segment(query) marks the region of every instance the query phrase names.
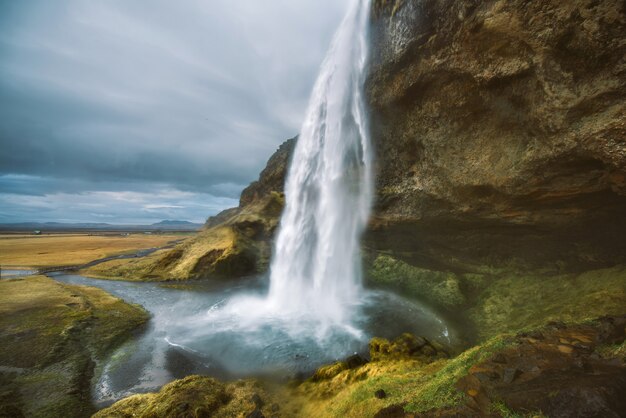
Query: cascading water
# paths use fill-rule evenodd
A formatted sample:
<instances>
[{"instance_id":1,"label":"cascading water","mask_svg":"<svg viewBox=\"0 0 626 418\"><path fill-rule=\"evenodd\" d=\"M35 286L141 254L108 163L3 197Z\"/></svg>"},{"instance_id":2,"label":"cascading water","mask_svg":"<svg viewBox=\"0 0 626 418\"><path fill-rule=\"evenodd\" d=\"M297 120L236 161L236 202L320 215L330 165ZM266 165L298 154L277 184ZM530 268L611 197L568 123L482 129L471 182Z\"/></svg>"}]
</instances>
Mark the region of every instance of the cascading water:
<instances>
[{"instance_id":1,"label":"cascading water","mask_svg":"<svg viewBox=\"0 0 626 418\"><path fill-rule=\"evenodd\" d=\"M367 54L367 28L370 0L353 0L350 8L334 38L315 85L289 170L286 186L286 204L276 242L268 293L262 279L246 286L224 283L221 289L215 283L205 282L210 290L198 293L192 291L180 296L180 303L172 303L172 295L163 296L164 289L156 288L143 289L135 294L132 289L125 289L121 296L151 307L153 327L142 342L113 357L100 379L96 391L98 399L118 398L172 380L178 367L183 367L186 373L206 373L223 377L240 377L252 374L291 375L300 372L309 372L319 366L355 352L365 352L368 339L375 335L389 338L408 331L431 338L448 337L448 331L444 323L431 312L417 303L387 292L362 289L359 239L369 216L372 193L372 153L369 142L363 91Z\"/></svg>"},{"instance_id":2,"label":"cascading water","mask_svg":"<svg viewBox=\"0 0 626 418\"><path fill-rule=\"evenodd\" d=\"M286 183L286 205L282 218L271 267L270 288L268 303L276 310L295 315L313 315L322 323L342 324L349 320L349 309L357 304L361 287L360 237L369 215L372 190L371 162L372 158L362 91L367 57L367 42L366 31L370 0L354 0L336 35L318 76L292 160Z\"/></svg>"}]
</instances>

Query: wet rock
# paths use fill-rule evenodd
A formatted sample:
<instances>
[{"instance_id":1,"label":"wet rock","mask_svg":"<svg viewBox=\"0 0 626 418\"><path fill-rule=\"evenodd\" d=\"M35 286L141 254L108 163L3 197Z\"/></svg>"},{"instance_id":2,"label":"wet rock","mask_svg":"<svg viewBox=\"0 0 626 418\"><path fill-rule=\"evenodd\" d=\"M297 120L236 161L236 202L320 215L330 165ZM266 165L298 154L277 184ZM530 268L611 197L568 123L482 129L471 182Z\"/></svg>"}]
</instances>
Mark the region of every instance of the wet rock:
<instances>
[{"instance_id":1,"label":"wet rock","mask_svg":"<svg viewBox=\"0 0 626 418\"><path fill-rule=\"evenodd\" d=\"M257 408L262 408L265 404L265 403L258 393L256 393L252 395L251 399L250 399L252 403L254 403Z\"/></svg>"},{"instance_id":2,"label":"wet rock","mask_svg":"<svg viewBox=\"0 0 626 418\"><path fill-rule=\"evenodd\" d=\"M350 356L344 360L345 363L348 369L351 369L356 368L365 364L368 362L367 359L363 358L360 354L355 354Z\"/></svg>"},{"instance_id":3,"label":"wet rock","mask_svg":"<svg viewBox=\"0 0 626 418\"><path fill-rule=\"evenodd\" d=\"M518 369L514 368L506 368L502 374L502 381L505 383L512 383L517 377L521 375L522 372Z\"/></svg>"},{"instance_id":4,"label":"wet rock","mask_svg":"<svg viewBox=\"0 0 626 418\"><path fill-rule=\"evenodd\" d=\"M518 335L514 343L496 353L484 362L472 366L468 375L457 382L457 386L475 400L467 403L469 407L480 410L485 415L489 414L492 402L503 402L514 412L541 411L547 416L563 417L576 416L619 417L626 408L626 365L618 357L603 357L595 351L600 347L604 347L608 344L623 343L626 338L622 317L614 317L610 320L596 321L582 325L549 325L541 330L543 338L531 344L526 343L529 337ZM582 350L562 342L588 341ZM488 379L489 372L497 372L502 379Z\"/></svg>"},{"instance_id":5,"label":"wet rock","mask_svg":"<svg viewBox=\"0 0 626 418\"><path fill-rule=\"evenodd\" d=\"M265 418L265 416L259 408L256 408L256 409L246 415L246 418Z\"/></svg>"},{"instance_id":6,"label":"wet rock","mask_svg":"<svg viewBox=\"0 0 626 418\"><path fill-rule=\"evenodd\" d=\"M506 364L507 361L505 356L500 353L497 353L492 359L493 362L496 363L502 364Z\"/></svg>"},{"instance_id":7,"label":"wet rock","mask_svg":"<svg viewBox=\"0 0 626 418\"><path fill-rule=\"evenodd\" d=\"M374 416L374 418L402 418L408 415L405 413L403 405L392 405L379 410Z\"/></svg>"},{"instance_id":8,"label":"wet rock","mask_svg":"<svg viewBox=\"0 0 626 418\"><path fill-rule=\"evenodd\" d=\"M420 358L424 360L431 360L436 357L448 357L445 351L436 349L434 344L430 343L426 338L412 335L413 334L405 333L393 341L381 338L374 338L369 342L370 356L372 360L379 360L387 358L392 358L413 357Z\"/></svg>"},{"instance_id":9,"label":"wet rock","mask_svg":"<svg viewBox=\"0 0 626 418\"><path fill-rule=\"evenodd\" d=\"M474 389L469 389L467 392L467 394L471 397L476 397L478 394L479 393L478 390Z\"/></svg>"}]
</instances>

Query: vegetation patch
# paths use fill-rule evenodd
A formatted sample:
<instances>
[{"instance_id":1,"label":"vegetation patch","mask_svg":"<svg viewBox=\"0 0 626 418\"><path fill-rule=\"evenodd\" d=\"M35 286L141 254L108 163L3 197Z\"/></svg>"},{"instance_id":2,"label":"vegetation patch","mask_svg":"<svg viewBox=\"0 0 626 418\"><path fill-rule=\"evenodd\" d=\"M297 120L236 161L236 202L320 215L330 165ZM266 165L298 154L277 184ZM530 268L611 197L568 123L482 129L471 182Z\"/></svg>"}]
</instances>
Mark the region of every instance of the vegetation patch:
<instances>
[{"instance_id":1,"label":"vegetation patch","mask_svg":"<svg viewBox=\"0 0 626 418\"><path fill-rule=\"evenodd\" d=\"M83 417L93 412L90 400L90 381L96 364L114 346L130 335L131 331L147 321L149 315L141 307L127 304L100 289L82 286L66 285L44 276L32 276L24 278L0 281L0 346L0 380L2 388L0 392L0 416L52 416Z\"/></svg>"},{"instance_id":2,"label":"vegetation patch","mask_svg":"<svg viewBox=\"0 0 626 418\"><path fill-rule=\"evenodd\" d=\"M604 315L622 315L626 306L626 270L622 265L611 268L591 271L580 274L570 274L554 276L512 274L492 280L491 284L482 292L469 312L470 318L479 337L484 339L499 333L537 327L551 321L580 322Z\"/></svg>"},{"instance_id":3,"label":"vegetation patch","mask_svg":"<svg viewBox=\"0 0 626 418\"><path fill-rule=\"evenodd\" d=\"M451 310L464 304L467 300L461 290L459 278L454 273L434 271L419 268L387 255L378 255L374 260L369 271L369 280L371 284L394 288L400 290L404 293L420 299L445 310Z\"/></svg>"},{"instance_id":4,"label":"vegetation patch","mask_svg":"<svg viewBox=\"0 0 626 418\"><path fill-rule=\"evenodd\" d=\"M1 266L41 267L81 265L97 259L135 252L139 250L164 246L174 241L181 239L181 235L139 234L119 235L57 234L55 235L20 236L6 235L0 235L0 262Z\"/></svg>"},{"instance_id":5,"label":"vegetation patch","mask_svg":"<svg viewBox=\"0 0 626 418\"><path fill-rule=\"evenodd\" d=\"M270 416L278 411L278 406L270 395L256 382L251 380L239 381L229 384L225 384L205 376L192 375L166 385L157 393L151 393L131 396L116 403L110 407L102 410L95 414L93 418L108 417L114 416L122 418L141 417L165 418L190 417L225 417L249 416L253 417Z\"/></svg>"}]
</instances>

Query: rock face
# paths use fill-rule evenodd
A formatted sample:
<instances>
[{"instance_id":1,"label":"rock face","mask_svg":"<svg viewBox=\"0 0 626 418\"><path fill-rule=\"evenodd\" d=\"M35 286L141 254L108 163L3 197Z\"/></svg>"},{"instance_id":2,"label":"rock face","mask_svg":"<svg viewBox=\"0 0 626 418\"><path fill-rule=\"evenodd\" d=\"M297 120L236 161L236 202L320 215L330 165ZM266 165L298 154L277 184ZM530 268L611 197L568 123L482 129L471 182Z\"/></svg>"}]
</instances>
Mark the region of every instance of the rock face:
<instances>
[{"instance_id":1,"label":"rock face","mask_svg":"<svg viewBox=\"0 0 626 418\"><path fill-rule=\"evenodd\" d=\"M472 366L466 375L457 384L457 388L468 394L468 407L479 416L485 416L495 409L493 403L500 402L509 409L522 412L540 411L549 417L621 417L626 409L626 400L623 395L626 391L626 367L619 355L624 346L626 317L605 317L583 325L569 325L554 323L541 330L518 335L513 345L499 352L486 361Z\"/></svg>"},{"instance_id":2,"label":"rock face","mask_svg":"<svg viewBox=\"0 0 626 418\"><path fill-rule=\"evenodd\" d=\"M615 0L529 1L376 0L372 10L372 32L371 69L367 87L377 159L377 200L368 245L376 250L390 250L422 266L441 270L470 271L475 264L532 266L560 270L574 270L611 265L626 260L626 71L625 12L623 2Z\"/></svg>"},{"instance_id":3,"label":"rock face","mask_svg":"<svg viewBox=\"0 0 626 418\"><path fill-rule=\"evenodd\" d=\"M244 207L268 195L272 192L283 193L285 180L286 179L289 162L294 149L297 138L297 136L284 142L273 155L269 159L264 170L260 173L259 180L253 182L246 188L242 192L240 198L240 207Z\"/></svg>"},{"instance_id":4,"label":"rock face","mask_svg":"<svg viewBox=\"0 0 626 418\"><path fill-rule=\"evenodd\" d=\"M228 209L208 219L202 231L196 236L187 240L170 250L157 253L144 259L125 261L123 265L110 270L114 277L137 278L145 280L180 280L206 278L228 278L239 277L263 272L267 270L271 253L272 241L284 204L283 188L289 161L294 148L296 137L284 142L269 160L258 181L253 182L242 192L239 207Z\"/></svg>"}]
</instances>

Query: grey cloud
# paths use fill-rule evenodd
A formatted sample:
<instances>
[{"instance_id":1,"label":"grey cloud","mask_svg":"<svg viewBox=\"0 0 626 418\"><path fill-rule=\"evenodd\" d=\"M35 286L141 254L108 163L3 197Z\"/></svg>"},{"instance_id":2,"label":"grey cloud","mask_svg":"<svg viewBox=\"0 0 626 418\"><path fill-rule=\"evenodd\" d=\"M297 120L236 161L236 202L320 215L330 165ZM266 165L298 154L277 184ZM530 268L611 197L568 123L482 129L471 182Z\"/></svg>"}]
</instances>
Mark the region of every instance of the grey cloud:
<instances>
[{"instance_id":1,"label":"grey cloud","mask_svg":"<svg viewBox=\"0 0 626 418\"><path fill-rule=\"evenodd\" d=\"M311 88L326 49L346 6L346 1L328 0L241 0L133 1L115 0L100 2L34 0L25 2L0 1L0 175L23 175L39 178L52 177L55 192L71 192L81 182L81 191L118 190L151 190L164 184L173 189L235 198L242 186L255 178L269 156L282 141L298 132ZM29 194L23 190L42 188L41 180L30 186L23 184L17 194ZM0 181L1 189L10 185Z\"/></svg>"}]
</instances>

